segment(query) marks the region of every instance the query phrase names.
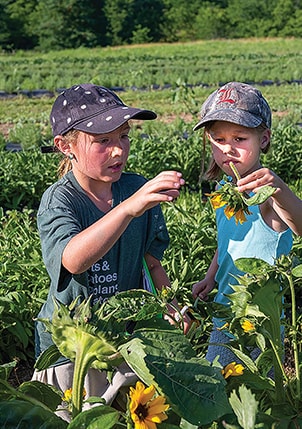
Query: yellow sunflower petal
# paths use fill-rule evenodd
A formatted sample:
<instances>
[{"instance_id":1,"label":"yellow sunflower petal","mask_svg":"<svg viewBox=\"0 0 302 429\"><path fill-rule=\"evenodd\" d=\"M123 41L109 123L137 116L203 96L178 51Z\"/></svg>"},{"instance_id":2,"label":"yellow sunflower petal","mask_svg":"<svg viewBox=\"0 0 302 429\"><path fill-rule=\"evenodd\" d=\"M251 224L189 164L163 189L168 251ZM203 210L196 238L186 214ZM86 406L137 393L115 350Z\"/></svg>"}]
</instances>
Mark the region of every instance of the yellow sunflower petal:
<instances>
[{"instance_id":1,"label":"yellow sunflower petal","mask_svg":"<svg viewBox=\"0 0 302 429\"><path fill-rule=\"evenodd\" d=\"M141 400L140 402L144 405L152 399L155 393L155 387L152 385L144 389L143 394L142 392Z\"/></svg>"},{"instance_id":2,"label":"yellow sunflower petal","mask_svg":"<svg viewBox=\"0 0 302 429\"><path fill-rule=\"evenodd\" d=\"M165 412L166 411L169 409L169 405L167 404L165 404L165 398L161 396L158 396L158 397L151 401L148 407L148 415L153 415Z\"/></svg>"},{"instance_id":3,"label":"yellow sunflower petal","mask_svg":"<svg viewBox=\"0 0 302 429\"><path fill-rule=\"evenodd\" d=\"M153 416L150 416L146 417L147 422L148 421L151 421L155 423L160 423L165 420L169 418L168 417L165 413L161 413Z\"/></svg>"},{"instance_id":4,"label":"yellow sunflower petal","mask_svg":"<svg viewBox=\"0 0 302 429\"><path fill-rule=\"evenodd\" d=\"M239 364L238 363L235 367L235 374L232 375L242 375L244 370L244 369L243 365Z\"/></svg>"},{"instance_id":5,"label":"yellow sunflower petal","mask_svg":"<svg viewBox=\"0 0 302 429\"><path fill-rule=\"evenodd\" d=\"M152 422L153 426L149 426L148 423L149 422L144 421L139 421L135 423L134 429L156 429L156 425L153 423Z\"/></svg>"},{"instance_id":6,"label":"yellow sunflower petal","mask_svg":"<svg viewBox=\"0 0 302 429\"><path fill-rule=\"evenodd\" d=\"M147 421L147 420L143 423L145 423L145 426L142 428L147 429L157 429L157 427L155 423L151 421ZM140 429L139 427L138 429Z\"/></svg>"},{"instance_id":7,"label":"yellow sunflower petal","mask_svg":"<svg viewBox=\"0 0 302 429\"><path fill-rule=\"evenodd\" d=\"M152 386L146 388L142 382L138 381L135 388L134 387L130 387L130 397L132 401L136 401L140 403L145 404L154 396L155 390L154 386L150 385Z\"/></svg>"},{"instance_id":8,"label":"yellow sunflower petal","mask_svg":"<svg viewBox=\"0 0 302 429\"><path fill-rule=\"evenodd\" d=\"M226 379L230 376L238 376L243 374L244 369L243 365L239 364L235 363L237 362L233 362L225 366L221 372L225 379Z\"/></svg>"},{"instance_id":9,"label":"yellow sunflower petal","mask_svg":"<svg viewBox=\"0 0 302 429\"><path fill-rule=\"evenodd\" d=\"M72 388L65 390L64 395L62 398L63 401L67 402L71 401L72 397Z\"/></svg>"},{"instance_id":10,"label":"yellow sunflower petal","mask_svg":"<svg viewBox=\"0 0 302 429\"><path fill-rule=\"evenodd\" d=\"M221 207L223 207L226 203L222 198L221 194L210 194L210 200L212 205L215 210ZM214 196L211 196L212 195Z\"/></svg>"},{"instance_id":11,"label":"yellow sunflower petal","mask_svg":"<svg viewBox=\"0 0 302 429\"><path fill-rule=\"evenodd\" d=\"M241 225L242 224L246 221L246 218L245 213L243 209L240 209L236 212L235 217L236 224L238 224L238 221Z\"/></svg>"},{"instance_id":12,"label":"yellow sunflower petal","mask_svg":"<svg viewBox=\"0 0 302 429\"><path fill-rule=\"evenodd\" d=\"M227 206L224 210L225 216L226 216L228 220L233 216L234 216L235 211L233 207L229 206Z\"/></svg>"},{"instance_id":13,"label":"yellow sunflower petal","mask_svg":"<svg viewBox=\"0 0 302 429\"><path fill-rule=\"evenodd\" d=\"M254 331L255 329L255 325L250 321L246 319L242 322L241 326L245 333L247 333L251 331Z\"/></svg>"}]
</instances>

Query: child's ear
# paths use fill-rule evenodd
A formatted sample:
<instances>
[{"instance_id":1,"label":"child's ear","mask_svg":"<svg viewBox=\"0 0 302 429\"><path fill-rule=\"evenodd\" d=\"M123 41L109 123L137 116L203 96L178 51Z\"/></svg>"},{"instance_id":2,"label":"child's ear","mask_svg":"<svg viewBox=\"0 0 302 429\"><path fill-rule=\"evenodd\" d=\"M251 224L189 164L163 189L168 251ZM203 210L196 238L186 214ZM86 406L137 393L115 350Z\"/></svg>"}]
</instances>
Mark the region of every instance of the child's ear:
<instances>
[{"instance_id":1,"label":"child's ear","mask_svg":"<svg viewBox=\"0 0 302 429\"><path fill-rule=\"evenodd\" d=\"M58 150L64 154L64 156L65 154L67 157L71 150L70 145L62 135L56 135L54 138L54 144Z\"/></svg>"},{"instance_id":2,"label":"child's ear","mask_svg":"<svg viewBox=\"0 0 302 429\"><path fill-rule=\"evenodd\" d=\"M260 147L263 151L270 143L271 135L271 131L270 129L266 129L262 134L260 143Z\"/></svg>"}]
</instances>

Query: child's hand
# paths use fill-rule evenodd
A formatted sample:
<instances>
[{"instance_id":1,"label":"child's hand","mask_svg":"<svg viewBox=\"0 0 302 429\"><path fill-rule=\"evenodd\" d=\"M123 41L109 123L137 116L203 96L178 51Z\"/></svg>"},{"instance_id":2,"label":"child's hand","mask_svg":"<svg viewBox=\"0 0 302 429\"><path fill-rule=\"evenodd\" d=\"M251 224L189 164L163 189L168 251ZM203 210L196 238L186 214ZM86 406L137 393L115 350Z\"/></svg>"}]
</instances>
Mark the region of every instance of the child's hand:
<instances>
[{"instance_id":1,"label":"child's hand","mask_svg":"<svg viewBox=\"0 0 302 429\"><path fill-rule=\"evenodd\" d=\"M201 281L193 285L192 290L192 294L194 299L199 298L202 300L207 301L209 292L211 292L215 285L215 280L211 280L207 278L206 278Z\"/></svg>"},{"instance_id":2,"label":"child's hand","mask_svg":"<svg viewBox=\"0 0 302 429\"><path fill-rule=\"evenodd\" d=\"M147 210L162 202L171 202L179 196L179 190L185 183L181 173L176 171L164 171L151 180L146 183L134 194L126 200L129 214L134 217L140 216Z\"/></svg>"},{"instance_id":3,"label":"child's hand","mask_svg":"<svg viewBox=\"0 0 302 429\"><path fill-rule=\"evenodd\" d=\"M165 315L163 319L168 320L171 325L177 325L180 320L180 316L179 312L175 311L174 309L170 309L170 315ZM193 321L188 315L186 311L182 315L182 322L183 330L184 334L188 333L189 330L193 322Z\"/></svg>"},{"instance_id":4,"label":"child's hand","mask_svg":"<svg viewBox=\"0 0 302 429\"><path fill-rule=\"evenodd\" d=\"M251 191L256 192L264 186L271 186L275 188L279 189L282 183L281 179L274 173L270 170L266 168L261 168L244 177L239 179L237 182L238 192L245 192L243 191L249 192Z\"/></svg>"}]
</instances>

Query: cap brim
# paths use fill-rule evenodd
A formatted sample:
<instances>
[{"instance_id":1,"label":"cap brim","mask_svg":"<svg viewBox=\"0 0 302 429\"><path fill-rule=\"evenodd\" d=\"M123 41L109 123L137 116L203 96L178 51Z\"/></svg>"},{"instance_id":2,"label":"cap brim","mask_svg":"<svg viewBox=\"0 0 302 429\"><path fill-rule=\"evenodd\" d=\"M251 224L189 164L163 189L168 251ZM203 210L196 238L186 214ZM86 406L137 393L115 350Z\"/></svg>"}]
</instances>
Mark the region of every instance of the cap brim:
<instances>
[{"instance_id":1,"label":"cap brim","mask_svg":"<svg viewBox=\"0 0 302 429\"><path fill-rule=\"evenodd\" d=\"M220 109L222 110L217 110L209 113L196 124L193 128L194 132L204 126L208 123L214 121L220 121L229 122L250 128L256 128L262 123L262 119L246 111L237 111L230 109Z\"/></svg>"},{"instance_id":2,"label":"cap brim","mask_svg":"<svg viewBox=\"0 0 302 429\"><path fill-rule=\"evenodd\" d=\"M130 119L147 120L153 120L157 117L156 113L150 110L145 110L124 106L117 106L111 109L84 120L74 126L72 128L85 132L95 134L102 134L111 132L115 130L124 124Z\"/></svg>"}]
</instances>

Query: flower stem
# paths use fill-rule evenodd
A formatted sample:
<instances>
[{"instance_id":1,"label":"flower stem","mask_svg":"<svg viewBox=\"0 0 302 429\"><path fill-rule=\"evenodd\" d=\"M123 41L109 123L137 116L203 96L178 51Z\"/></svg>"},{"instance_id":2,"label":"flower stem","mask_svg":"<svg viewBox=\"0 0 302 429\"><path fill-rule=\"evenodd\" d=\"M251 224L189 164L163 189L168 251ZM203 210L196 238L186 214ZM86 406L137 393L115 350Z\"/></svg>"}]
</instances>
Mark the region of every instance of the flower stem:
<instances>
[{"instance_id":1,"label":"flower stem","mask_svg":"<svg viewBox=\"0 0 302 429\"><path fill-rule=\"evenodd\" d=\"M73 420L82 410L83 402L83 393L85 377L91 364L95 358L84 353L80 349L80 352L76 354L74 365L74 370L72 390L72 416Z\"/></svg>"},{"instance_id":2,"label":"flower stem","mask_svg":"<svg viewBox=\"0 0 302 429\"><path fill-rule=\"evenodd\" d=\"M238 171L233 162L230 162L229 164L238 182L238 179L239 181L241 177Z\"/></svg>"}]
</instances>

